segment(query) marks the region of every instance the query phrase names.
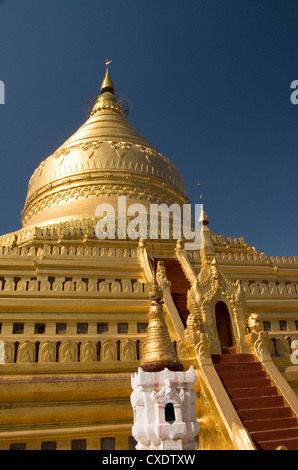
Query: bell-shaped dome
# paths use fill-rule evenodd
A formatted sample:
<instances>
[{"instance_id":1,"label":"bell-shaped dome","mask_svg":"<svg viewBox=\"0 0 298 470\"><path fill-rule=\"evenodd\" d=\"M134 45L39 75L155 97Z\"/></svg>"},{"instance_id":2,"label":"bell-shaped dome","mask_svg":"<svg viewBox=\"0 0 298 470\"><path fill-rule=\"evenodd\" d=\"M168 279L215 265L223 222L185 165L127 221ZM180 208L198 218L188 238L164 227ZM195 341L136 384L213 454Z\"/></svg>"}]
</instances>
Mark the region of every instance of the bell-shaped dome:
<instances>
[{"instance_id":1,"label":"bell-shaped dome","mask_svg":"<svg viewBox=\"0 0 298 470\"><path fill-rule=\"evenodd\" d=\"M128 122L114 93L114 86L107 69L106 75L102 84L101 93L91 112L89 119L60 147L56 151L39 165L30 179L25 206L22 212L22 222L24 227L78 218L94 218L96 207L101 203L111 203L119 195L126 195L133 202L152 203L183 204L188 202L183 177L171 161L160 153L141 135Z\"/></svg>"}]
</instances>

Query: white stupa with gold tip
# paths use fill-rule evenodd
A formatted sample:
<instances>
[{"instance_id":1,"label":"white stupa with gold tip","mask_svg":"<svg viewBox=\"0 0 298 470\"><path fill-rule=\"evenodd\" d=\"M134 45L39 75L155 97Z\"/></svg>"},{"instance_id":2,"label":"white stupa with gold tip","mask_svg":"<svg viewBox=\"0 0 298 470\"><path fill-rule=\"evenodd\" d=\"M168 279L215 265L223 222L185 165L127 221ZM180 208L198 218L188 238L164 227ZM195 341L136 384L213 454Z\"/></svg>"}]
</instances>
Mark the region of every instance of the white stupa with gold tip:
<instances>
[{"instance_id":1,"label":"white stupa with gold tip","mask_svg":"<svg viewBox=\"0 0 298 470\"><path fill-rule=\"evenodd\" d=\"M196 418L196 393L194 389L195 377L194 367L192 365L186 372L176 354L164 319L165 313L161 302L163 293L154 276L153 282L149 289L148 294L150 301L147 336L143 346L143 355L138 372L132 375L132 390L131 401L134 412L134 424L132 430L133 436L137 442L136 450L164 450L168 449L185 450L196 450L198 443L199 424Z\"/></svg>"}]
</instances>

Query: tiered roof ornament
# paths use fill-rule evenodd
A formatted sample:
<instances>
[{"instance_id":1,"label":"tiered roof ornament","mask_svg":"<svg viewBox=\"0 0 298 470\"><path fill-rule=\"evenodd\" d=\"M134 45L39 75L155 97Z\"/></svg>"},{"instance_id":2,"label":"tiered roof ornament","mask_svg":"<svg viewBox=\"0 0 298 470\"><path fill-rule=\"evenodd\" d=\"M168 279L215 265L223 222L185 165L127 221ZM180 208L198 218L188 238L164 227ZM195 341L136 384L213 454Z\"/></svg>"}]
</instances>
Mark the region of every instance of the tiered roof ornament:
<instances>
[{"instance_id":1,"label":"tiered roof ornament","mask_svg":"<svg viewBox=\"0 0 298 470\"><path fill-rule=\"evenodd\" d=\"M163 309L162 300L163 294L154 274L153 281L148 291L148 298L150 299L149 318L147 336L143 350L143 357L140 365L143 370L149 372L155 372L163 370L167 368L172 371L182 371L183 367L178 358L175 351L174 346L171 340L165 320L165 313Z\"/></svg>"},{"instance_id":2,"label":"tiered roof ornament","mask_svg":"<svg viewBox=\"0 0 298 470\"><path fill-rule=\"evenodd\" d=\"M113 94L115 93L114 86L109 74L109 64L113 61L107 59L106 62L106 74L101 86L101 94L106 93L104 92L109 92Z\"/></svg>"}]
</instances>

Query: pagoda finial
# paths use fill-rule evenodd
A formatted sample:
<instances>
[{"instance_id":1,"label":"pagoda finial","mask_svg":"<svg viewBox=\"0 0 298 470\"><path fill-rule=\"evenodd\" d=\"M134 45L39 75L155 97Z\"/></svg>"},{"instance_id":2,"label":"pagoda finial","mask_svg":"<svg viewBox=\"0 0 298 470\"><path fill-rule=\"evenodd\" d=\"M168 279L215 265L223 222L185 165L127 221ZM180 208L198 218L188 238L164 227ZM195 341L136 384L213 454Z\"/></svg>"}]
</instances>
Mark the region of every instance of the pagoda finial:
<instances>
[{"instance_id":1,"label":"pagoda finial","mask_svg":"<svg viewBox=\"0 0 298 470\"><path fill-rule=\"evenodd\" d=\"M202 207L201 213L199 219L199 223L201 223L203 225L208 225L209 223L209 219Z\"/></svg>"},{"instance_id":2,"label":"pagoda finial","mask_svg":"<svg viewBox=\"0 0 298 470\"><path fill-rule=\"evenodd\" d=\"M101 94L103 94L105 92L109 92L113 94L115 93L114 89L114 85L110 77L109 72L109 64L111 64L112 60L107 59L105 63L106 67L106 72L105 77L102 83L101 88Z\"/></svg>"},{"instance_id":3,"label":"pagoda finial","mask_svg":"<svg viewBox=\"0 0 298 470\"><path fill-rule=\"evenodd\" d=\"M175 351L174 346L171 340L165 320L165 313L163 309L162 302L163 293L156 279L155 270L153 273L153 280L148 291L148 298L151 300L148 317L149 317L147 335L143 349L143 357L140 366L144 371L151 372L157 372L167 368L173 371L182 371L183 367L178 358Z\"/></svg>"}]
</instances>

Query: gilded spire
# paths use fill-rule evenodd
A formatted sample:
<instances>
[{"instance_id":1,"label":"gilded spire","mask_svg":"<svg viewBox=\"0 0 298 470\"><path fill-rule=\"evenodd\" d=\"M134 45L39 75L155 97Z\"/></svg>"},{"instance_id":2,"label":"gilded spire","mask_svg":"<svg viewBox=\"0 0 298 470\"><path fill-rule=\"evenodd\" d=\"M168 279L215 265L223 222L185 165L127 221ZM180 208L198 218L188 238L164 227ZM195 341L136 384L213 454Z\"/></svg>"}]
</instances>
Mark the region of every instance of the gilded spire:
<instances>
[{"instance_id":1,"label":"gilded spire","mask_svg":"<svg viewBox=\"0 0 298 470\"><path fill-rule=\"evenodd\" d=\"M205 212L202 207L202 210L199 218L199 222L203 224L201 225L207 225L209 224L209 220Z\"/></svg>"},{"instance_id":2,"label":"gilded spire","mask_svg":"<svg viewBox=\"0 0 298 470\"><path fill-rule=\"evenodd\" d=\"M148 297L151 302L148 317L149 317L147 335L143 350L143 356L140 365L144 371L153 372L161 371L166 368L173 371L182 371L183 367L177 356L164 319L165 315L161 301L163 295L154 273L153 281L148 291Z\"/></svg>"},{"instance_id":3,"label":"gilded spire","mask_svg":"<svg viewBox=\"0 0 298 470\"><path fill-rule=\"evenodd\" d=\"M106 72L105 77L102 83L101 88L101 94L106 93L104 92L109 92L113 94L115 93L114 89L114 85L110 77L109 72L109 64L113 61L107 59L105 64L106 66Z\"/></svg>"},{"instance_id":4,"label":"gilded spire","mask_svg":"<svg viewBox=\"0 0 298 470\"><path fill-rule=\"evenodd\" d=\"M119 114L124 117L124 114L121 106L118 100L115 95L114 86L109 74L109 70L108 66L113 61L109 60L106 60L106 74L101 86L101 93L98 98L91 112L91 117L103 111L106 112L110 112ZM120 131L117 129L118 133Z\"/></svg>"}]
</instances>

